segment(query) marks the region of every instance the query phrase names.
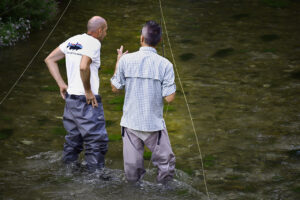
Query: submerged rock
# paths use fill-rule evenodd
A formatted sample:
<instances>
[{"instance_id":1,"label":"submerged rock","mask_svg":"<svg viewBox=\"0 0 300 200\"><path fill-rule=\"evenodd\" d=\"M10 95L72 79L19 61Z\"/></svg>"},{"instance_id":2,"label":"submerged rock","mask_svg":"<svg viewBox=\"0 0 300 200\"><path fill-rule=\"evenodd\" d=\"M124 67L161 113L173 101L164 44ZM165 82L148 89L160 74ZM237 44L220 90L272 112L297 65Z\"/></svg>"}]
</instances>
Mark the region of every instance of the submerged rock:
<instances>
[{"instance_id":1,"label":"submerged rock","mask_svg":"<svg viewBox=\"0 0 300 200\"><path fill-rule=\"evenodd\" d=\"M296 149L288 151L289 156L295 158L300 159L300 149Z\"/></svg>"},{"instance_id":2,"label":"submerged rock","mask_svg":"<svg viewBox=\"0 0 300 200\"><path fill-rule=\"evenodd\" d=\"M25 140L25 139L21 141L21 143L26 145L30 145L34 143L33 141Z\"/></svg>"},{"instance_id":3,"label":"submerged rock","mask_svg":"<svg viewBox=\"0 0 300 200\"><path fill-rule=\"evenodd\" d=\"M233 54L234 50L233 48L223 48L225 49L221 49L217 51L213 54L213 57L226 57Z\"/></svg>"},{"instance_id":4,"label":"submerged rock","mask_svg":"<svg viewBox=\"0 0 300 200\"><path fill-rule=\"evenodd\" d=\"M6 139L10 137L13 133L13 129L3 129L1 130L0 131L0 140Z\"/></svg>"},{"instance_id":5,"label":"submerged rock","mask_svg":"<svg viewBox=\"0 0 300 200\"><path fill-rule=\"evenodd\" d=\"M300 77L300 71L294 71L296 72L292 72L290 75L290 77L294 79L298 79L299 81Z\"/></svg>"},{"instance_id":6,"label":"submerged rock","mask_svg":"<svg viewBox=\"0 0 300 200\"><path fill-rule=\"evenodd\" d=\"M186 54L182 54L179 56L182 61L187 61L192 59L196 57L196 55L192 53L184 53Z\"/></svg>"},{"instance_id":7,"label":"submerged rock","mask_svg":"<svg viewBox=\"0 0 300 200\"><path fill-rule=\"evenodd\" d=\"M262 38L260 39L266 42L268 42L276 40L280 38L278 35L274 34L265 34L267 35L263 35L259 38Z\"/></svg>"},{"instance_id":8,"label":"submerged rock","mask_svg":"<svg viewBox=\"0 0 300 200\"><path fill-rule=\"evenodd\" d=\"M246 18L248 18L250 15L246 13L240 13L242 14L237 14L232 16L232 18L236 20L240 20Z\"/></svg>"},{"instance_id":9,"label":"submerged rock","mask_svg":"<svg viewBox=\"0 0 300 200\"><path fill-rule=\"evenodd\" d=\"M184 39L180 41L180 43L187 44L196 44L196 42L190 39Z\"/></svg>"}]
</instances>

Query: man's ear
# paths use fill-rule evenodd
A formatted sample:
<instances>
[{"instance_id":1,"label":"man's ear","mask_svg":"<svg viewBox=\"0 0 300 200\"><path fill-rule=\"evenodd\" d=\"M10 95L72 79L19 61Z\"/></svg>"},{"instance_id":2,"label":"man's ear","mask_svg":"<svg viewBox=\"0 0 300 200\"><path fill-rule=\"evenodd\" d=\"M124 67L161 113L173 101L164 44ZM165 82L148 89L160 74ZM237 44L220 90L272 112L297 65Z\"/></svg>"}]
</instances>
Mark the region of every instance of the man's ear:
<instances>
[{"instance_id":1,"label":"man's ear","mask_svg":"<svg viewBox=\"0 0 300 200\"><path fill-rule=\"evenodd\" d=\"M98 35L100 36L102 34L103 30L101 27L98 29Z\"/></svg>"},{"instance_id":2,"label":"man's ear","mask_svg":"<svg viewBox=\"0 0 300 200\"><path fill-rule=\"evenodd\" d=\"M145 38L144 37L142 34L140 37L140 42L143 43L144 43Z\"/></svg>"}]
</instances>

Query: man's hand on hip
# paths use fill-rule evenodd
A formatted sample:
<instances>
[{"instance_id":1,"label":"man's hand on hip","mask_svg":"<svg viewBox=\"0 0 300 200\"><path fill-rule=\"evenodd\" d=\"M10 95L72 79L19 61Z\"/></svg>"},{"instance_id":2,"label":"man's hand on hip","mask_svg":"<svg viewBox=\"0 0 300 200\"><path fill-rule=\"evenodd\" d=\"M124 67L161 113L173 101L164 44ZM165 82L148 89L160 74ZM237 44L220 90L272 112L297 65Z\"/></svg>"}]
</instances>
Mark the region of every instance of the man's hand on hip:
<instances>
[{"instance_id":1,"label":"man's hand on hip","mask_svg":"<svg viewBox=\"0 0 300 200\"><path fill-rule=\"evenodd\" d=\"M59 86L60 90L60 93L63 99L65 99L68 86L65 84L61 86Z\"/></svg>"},{"instance_id":2,"label":"man's hand on hip","mask_svg":"<svg viewBox=\"0 0 300 200\"><path fill-rule=\"evenodd\" d=\"M92 104L93 108L98 107L98 103L96 98L92 92L91 89L90 91L86 91L85 96L86 96L86 100L87 104Z\"/></svg>"}]
</instances>

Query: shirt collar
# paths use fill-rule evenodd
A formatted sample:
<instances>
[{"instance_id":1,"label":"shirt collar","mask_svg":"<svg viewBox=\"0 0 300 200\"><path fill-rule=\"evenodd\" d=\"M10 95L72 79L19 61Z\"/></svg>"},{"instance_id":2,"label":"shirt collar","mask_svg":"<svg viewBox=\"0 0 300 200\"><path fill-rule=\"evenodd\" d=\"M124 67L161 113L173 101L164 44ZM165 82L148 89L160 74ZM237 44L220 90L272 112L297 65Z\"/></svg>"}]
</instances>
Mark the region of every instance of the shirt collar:
<instances>
[{"instance_id":1,"label":"shirt collar","mask_svg":"<svg viewBox=\"0 0 300 200\"><path fill-rule=\"evenodd\" d=\"M138 50L143 51L150 51L156 53L157 53L156 49L152 47L140 47L140 49Z\"/></svg>"}]
</instances>

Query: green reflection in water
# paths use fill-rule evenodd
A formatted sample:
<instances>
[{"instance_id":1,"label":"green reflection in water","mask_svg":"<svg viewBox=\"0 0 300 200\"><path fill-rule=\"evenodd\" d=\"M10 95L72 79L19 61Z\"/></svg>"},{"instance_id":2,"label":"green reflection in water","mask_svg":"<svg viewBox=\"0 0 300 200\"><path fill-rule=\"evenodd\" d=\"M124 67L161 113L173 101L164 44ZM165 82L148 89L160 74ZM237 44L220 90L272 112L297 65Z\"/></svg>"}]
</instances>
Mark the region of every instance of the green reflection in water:
<instances>
[{"instance_id":1,"label":"green reflection in water","mask_svg":"<svg viewBox=\"0 0 300 200\"><path fill-rule=\"evenodd\" d=\"M110 99L108 103L111 104L122 104L123 106L124 100L124 96L120 96L116 97L111 100Z\"/></svg>"},{"instance_id":2,"label":"green reflection in water","mask_svg":"<svg viewBox=\"0 0 300 200\"><path fill-rule=\"evenodd\" d=\"M144 151L143 158L146 160L150 160L152 155L153 154L149 151Z\"/></svg>"},{"instance_id":3,"label":"green reflection in water","mask_svg":"<svg viewBox=\"0 0 300 200\"><path fill-rule=\"evenodd\" d=\"M67 132L66 131L63 127L56 127L52 129L51 132L52 134L60 136L65 136Z\"/></svg>"},{"instance_id":4,"label":"green reflection in water","mask_svg":"<svg viewBox=\"0 0 300 200\"><path fill-rule=\"evenodd\" d=\"M109 134L108 137L109 137L109 141L113 142L116 141L121 141L122 139L122 138L121 134Z\"/></svg>"},{"instance_id":5,"label":"green reflection in water","mask_svg":"<svg viewBox=\"0 0 300 200\"><path fill-rule=\"evenodd\" d=\"M46 86L41 86L40 89L41 91L52 92L58 92L59 91L59 87L56 85L44 85Z\"/></svg>"},{"instance_id":6,"label":"green reflection in water","mask_svg":"<svg viewBox=\"0 0 300 200\"><path fill-rule=\"evenodd\" d=\"M204 161L204 165L206 168L213 167L215 165L216 157L212 155L206 155L203 160Z\"/></svg>"},{"instance_id":7,"label":"green reflection in water","mask_svg":"<svg viewBox=\"0 0 300 200\"><path fill-rule=\"evenodd\" d=\"M271 7L276 8L286 8L290 5L290 1L288 0L261 0L263 4L264 4Z\"/></svg>"},{"instance_id":8,"label":"green reflection in water","mask_svg":"<svg viewBox=\"0 0 300 200\"><path fill-rule=\"evenodd\" d=\"M108 127L112 126L116 124L116 121L112 120L106 120L105 123L106 127Z\"/></svg>"},{"instance_id":9,"label":"green reflection in water","mask_svg":"<svg viewBox=\"0 0 300 200\"><path fill-rule=\"evenodd\" d=\"M163 110L164 108L164 112L171 112L176 111L175 107L171 105L168 105L164 106Z\"/></svg>"},{"instance_id":10,"label":"green reflection in water","mask_svg":"<svg viewBox=\"0 0 300 200\"><path fill-rule=\"evenodd\" d=\"M114 69L112 68L104 68L102 69L101 70L101 74L112 75L114 74Z\"/></svg>"}]
</instances>

